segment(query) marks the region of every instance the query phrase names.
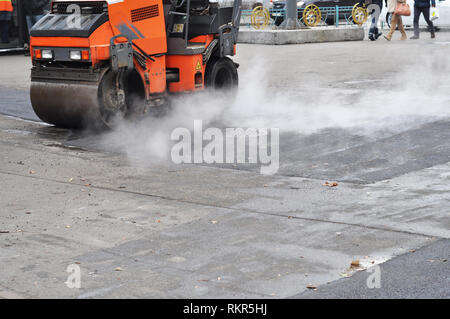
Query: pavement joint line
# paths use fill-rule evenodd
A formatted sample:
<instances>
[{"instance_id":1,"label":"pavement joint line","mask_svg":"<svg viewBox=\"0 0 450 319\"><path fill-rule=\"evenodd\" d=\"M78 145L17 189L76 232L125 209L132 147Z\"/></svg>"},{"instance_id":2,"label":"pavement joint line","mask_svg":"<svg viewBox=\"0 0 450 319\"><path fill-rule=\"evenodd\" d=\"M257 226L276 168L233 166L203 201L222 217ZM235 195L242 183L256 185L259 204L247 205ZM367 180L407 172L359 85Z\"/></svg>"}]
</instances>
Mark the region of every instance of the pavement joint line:
<instances>
[{"instance_id":1,"label":"pavement joint line","mask_svg":"<svg viewBox=\"0 0 450 319\"><path fill-rule=\"evenodd\" d=\"M237 212L245 211L250 213L269 216L294 219L315 222L319 222L340 225L358 227L368 229L391 232L424 237L428 238L447 239L446 237L426 234L403 230L366 225L329 220L315 218L301 217L289 215L271 213L248 209L249 208L242 208L242 209L224 206L208 204L169 197L160 195L142 193L140 192L117 189L101 186L90 185L89 188L107 191L123 193L166 200L173 201L206 207L230 210ZM48 178L40 177L8 172L0 170L0 174L16 176L51 182L68 185L83 187L85 185L56 180Z\"/></svg>"},{"instance_id":2,"label":"pavement joint line","mask_svg":"<svg viewBox=\"0 0 450 319\"><path fill-rule=\"evenodd\" d=\"M16 120L18 120L29 123L38 124L42 126L44 126L49 127L53 125L49 124L48 124L41 121L29 119L25 119L17 116L15 116L8 114L0 112L0 115L4 117Z\"/></svg>"}]
</instances>

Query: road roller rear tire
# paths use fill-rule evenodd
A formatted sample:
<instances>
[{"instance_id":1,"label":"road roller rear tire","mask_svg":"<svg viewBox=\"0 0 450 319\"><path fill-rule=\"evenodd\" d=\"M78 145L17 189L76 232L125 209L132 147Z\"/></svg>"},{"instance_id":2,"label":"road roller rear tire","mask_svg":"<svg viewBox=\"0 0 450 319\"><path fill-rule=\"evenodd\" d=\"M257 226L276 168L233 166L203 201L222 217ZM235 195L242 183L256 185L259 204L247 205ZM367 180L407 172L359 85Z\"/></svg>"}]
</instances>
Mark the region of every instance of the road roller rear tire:
<instances>
[{"instance_id":1,"label":"road roller rear tire","mask_svg":"<svg viewBox=\"0 0 450 319\"><path fill-rule=\"evenodd\" d=\"M205 75L205 84L206 88L214 90L234 90L238 88L239 82L237 67L235 63L230 59L226 57L220 58L214 57L209 60L206 68Z\"/></svg>"}]
</instances>

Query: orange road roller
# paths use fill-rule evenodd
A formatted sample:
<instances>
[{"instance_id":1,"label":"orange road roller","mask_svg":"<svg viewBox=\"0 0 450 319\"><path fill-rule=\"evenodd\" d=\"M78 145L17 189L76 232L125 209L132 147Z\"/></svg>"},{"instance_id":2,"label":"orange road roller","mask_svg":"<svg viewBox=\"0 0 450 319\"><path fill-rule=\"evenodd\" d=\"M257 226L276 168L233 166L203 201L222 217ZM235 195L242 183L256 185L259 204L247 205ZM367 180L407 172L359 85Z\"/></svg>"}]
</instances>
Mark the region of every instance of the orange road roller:
<instances>
[{"instance_id":1,"label":"orange road roller","mask_svg":"<svg viewBox=\"0 0 450 319\"><path fill-rule=\"evenodd\" d=\"M54 0L52 4L50 13L43 17L31 30L30 46L32 61L30 97L34 111L45 122L66 128L80 128L94 126L112 126L119 119L142 116L150 110L165 106L172 95L209 89L215 90L233 89L238 86L238 65L229 58L235 55L241 14L241 0L235 0L231 6L223 6L204 0L121 0L93 1L89 0L67 1Z\"/></svg>"}]
</instances>

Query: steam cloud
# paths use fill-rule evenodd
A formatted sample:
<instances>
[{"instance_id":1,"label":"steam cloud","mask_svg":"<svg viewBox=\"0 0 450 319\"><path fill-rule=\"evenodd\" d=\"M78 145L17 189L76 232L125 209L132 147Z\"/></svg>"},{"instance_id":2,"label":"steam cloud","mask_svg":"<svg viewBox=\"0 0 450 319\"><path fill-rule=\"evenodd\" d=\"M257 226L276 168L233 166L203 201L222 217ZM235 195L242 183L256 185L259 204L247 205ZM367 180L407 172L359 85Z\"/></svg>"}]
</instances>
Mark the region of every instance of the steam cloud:
<instances>
[{"instance_id":1,"label":"steam cloud","mask_svg":"<svg viewBox=\"0 0 450 319\"><path fill-rule=\"evenodd\" d=\"M287 90L270 80L272 73L277 71L268 60L257 56L251 61L251 65L240 69L240 87L235 100L231 101L227 97L207 92L196 94L188 94L175 98L172 109L166 116L159 118L147 118L137 123L122 122L112 131L103 136L103 143L112 144L132 158L140 158L148 162L168 160L173 143L170 139L171 132L178 127L192 129L194 120L202 120L204 127L280 128L280 143L283 144L283 134L311 134L327 128L345 128L361 135L377 137L409 129L437 119L447 118L450 114L450 84L448 80L450 61L447 45L443 46L436 45L433 56L427 55L429 51L420 53L407 64L383 78L372 77L368 74L364 79L357 78L342 84L344 88Z\"/></svg>"}]
</instances>

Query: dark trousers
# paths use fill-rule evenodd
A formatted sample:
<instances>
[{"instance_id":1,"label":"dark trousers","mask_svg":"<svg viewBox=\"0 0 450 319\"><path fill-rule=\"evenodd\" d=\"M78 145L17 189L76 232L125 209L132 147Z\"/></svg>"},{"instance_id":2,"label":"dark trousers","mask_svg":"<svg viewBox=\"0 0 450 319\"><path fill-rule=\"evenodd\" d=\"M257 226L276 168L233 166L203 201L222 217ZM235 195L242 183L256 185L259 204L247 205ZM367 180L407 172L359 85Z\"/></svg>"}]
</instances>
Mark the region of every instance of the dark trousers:
<instances>
[{"instance_id":1,"label":"dark trousers","mask_svg":"<svg viewBox=\"0 0 450 319\"><path fill-rule=\"evenodd\" d=\"M0 29L1 39L2 43L9 43L9 25L10 21L4 20L0 20Z\"/></svg>"},{"instance_id":2,"label":"dark trousers","mask_svg":"<svg viewBox=\"0 0 450 319\"><path fill-rule=\"evenodd\" d=\"M373 35L374 36L378 35L379 31L377 27L379 17L379 13L377 16L375 10L374 10L370 13L372 16L372 20L371 25L369 31L369 35ZM381 6L379 6L380 8L380 13L381 11Z\"/></svg>"},{"instance_id":3,"label":"dark trousers","mask_svg":"<svg viewBox=\"0 0 450 319\"><path fill-rule=\"evenodd\" d=\"M414 34L418 36L419 34L419 19L421 14L423 14L424 18L428 25L432 33L434 32L434 27L432 22L430 19L430 7L416 7L415 5L414 10Z\"/></svg>"}]
</instances>

